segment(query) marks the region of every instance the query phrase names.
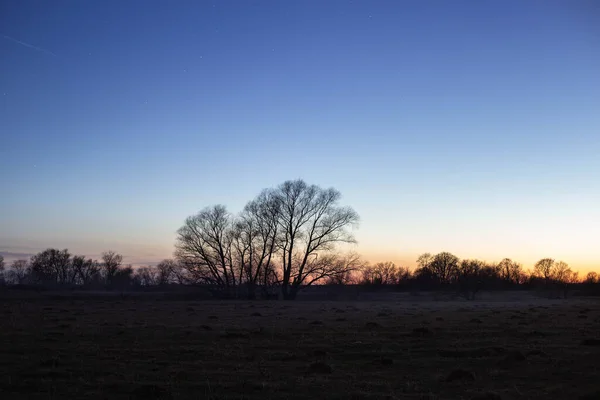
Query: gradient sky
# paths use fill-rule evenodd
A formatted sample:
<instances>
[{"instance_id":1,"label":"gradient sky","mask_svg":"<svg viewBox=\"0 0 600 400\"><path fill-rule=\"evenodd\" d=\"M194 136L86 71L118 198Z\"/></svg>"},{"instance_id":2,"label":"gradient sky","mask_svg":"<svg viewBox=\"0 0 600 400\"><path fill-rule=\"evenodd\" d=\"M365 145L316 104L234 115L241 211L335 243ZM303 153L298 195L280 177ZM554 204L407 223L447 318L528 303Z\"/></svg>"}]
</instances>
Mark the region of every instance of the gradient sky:
<instances>
[{"instance_id":1,"label":"gradient sky","mask_svg":"<svg viewBox=\"0 0 600 400\"><path fill-rule=\"evenodd\" d=\"M9 0L0 3L0 250L10 259L53 246L96 257L102 250L113 249L126 255L125 262L149 263L171 256L176 230L188 216L208 205L223 203L236 212L262 189L294 178L341 190L344 204L352 205L361 216L357 250L372 262L390 260L413 266L418 253L448 250L463 258L476 257L491 261L511 257L529 267L542 256L563 259L582 272L600 265L600 8L587 1L241 1L41 1Z\"/></svg>"}]
</instances>

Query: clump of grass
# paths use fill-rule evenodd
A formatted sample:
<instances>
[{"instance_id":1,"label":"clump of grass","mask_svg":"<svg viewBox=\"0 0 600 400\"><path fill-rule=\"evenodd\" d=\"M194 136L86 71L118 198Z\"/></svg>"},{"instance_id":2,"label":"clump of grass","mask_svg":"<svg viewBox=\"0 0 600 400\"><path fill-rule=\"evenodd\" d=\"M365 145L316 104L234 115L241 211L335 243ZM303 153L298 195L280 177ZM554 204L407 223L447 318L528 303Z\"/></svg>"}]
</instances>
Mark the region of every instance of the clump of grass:
<instances>
[{"instance_id":1,"label":"clump of grass","mask_svg":"<svg viewBox=\"0 0 600 400\"><path fill-rule=\"evenodd\" d=\"M441 357L450 358L474 358L493 357L505 353L505 349L501 347L491 347L487 348L465 349L457 349L439 350L438 353Z\"/></svg>"},{"instance_id":2,"label":"clump of grass","mask_svg":"<svg viewBox=\"0 0 600 400\"><path fill-rule=\"evenodd\" d=\"M40 367L51 368L56 368L59 366L60 362L58 357L49 357L51 358L44 359L40 361L39 365Z\"/></svg>"},{"instance_id":3,"label":"clump of grass","mask_svg":"<svg viewBox=\"0 0 600 400\"><path fill-rule=\"evenodd\" d=\"M384 366L391 366L394 364L394 360L390 358L384 357L383 357L379 359L379 363Z\"/></svg>"},{"instance_id":4,"label":"clump of grass","mask_svg":"<svg viewBox=\"0 0 600 400\"><path fill-rule=\"evenodd\" d=\"M546 337L547 335L546 333L538 330L533 330L526 333L526 336L533 337Z\"/></svg>"},{"instance_id":5,"label":"clump of grass","mask_svg":"<svg viewBox=\"0 0 600 400\"><path fill-rule=\"evenodd\" d=\"M365 322L365 328L370 329L375 329L380 327L381 325L376 322L369 321L371 322Z\"/></svg>"},{"instance_id":6,"label":"clump of grass","mask_svg":"<svg viewBox=\"0 0 600 400\"><path fill-rule=\"evenodd\" d=\"M130 398L137 399L155 399L168 400L173 398L172 392L166 388L162 386L154 384L145 384L134 388L132 391Z\"/></svg>"},{"instance_id":7,"label":"clump of grass","mask_svg":"<svg viewBox=\"0 0 600 400\"><path fill-rule=\"evenodd\" d=\"M333 372L333 368L328 364L325 363L321 361L316 362L312 363L308 366L307 372L310 374L330 374Z\"/></svg>"},{"instance_id":8,"label":"clump of grass","mask_svg":"<svg viewBox=\"0 0 600 400\"><path fill-rule=\"evenodd\" d=\"M211 320L217 320L219 319L218 316L214 315L212 315L208 316L208 319Z\"/></svg>"},{"instance_id":9,"label":"clump of grass","mask_svg":"<svg viewBox=\"0 0 600 400\"><path fill-rule=\"evenodd\" d=\"M458 368L460 369L455 369L450 372L447 376L445 380L447 381L445 382L466 381L474 381L475 379L475 375L471 372L467 370Z\"/></svg>"},{"instance_id":10,"label":"clump of grass","mask_svg":"<svg viewBox=\"0 0 600 400\"><path fill-rule=\"evenodd\" d=\"M477 394L472 397L471 396L471 400L502 400L502 397L498 394L494 392L490 392L488 391L489 392L485 392Z\"/></svg>"},{"instance_id":11,"label":"clump of grass","mask_svg":"<svg viewBox=\"0 0 600 400\"><path fill-rule=\"evenodd\" d=\"M422 337L431 336L433 333L434 332L430 329L426 327L417 327L419 328L414 328L411 333L411 336L416 337Z\"/></svg>"},{"instance_id":12,"label":"clump of grass","mask_svg":"<svg viewBox=\"0 0 600 400\"><path fill-rule=\"evenodd\" d=\"M313 325L323 325L323 322L319 320L315 320L313 321L312 321L308 324Z\"/></svg>"},{"instance_id":13,"label":"clump of grass","mask_svg":"<svg viewBox=\"0 0 600 400\"><path fill-rule=\"evenodd\" d=\"M245 332L226 332L220 335L220 337L226 339L246 339L251 338L249 334Z\"/></svg>"},{"instance_id":14,"label":"clump of grass","mask_svg":"<svg viewBox=\"0 0 600 400\"><path fill-rule=\"evenodd\" d=\"M328 353L326 350L322 349L316 349L313 351L313 355L317 357L326 357Z\"/></svg>"},{"instance_id":15,"label":"clump of grass","mask_svg":"<svg viewBox=\"0 0 600 400\"><path fill-rule=\"evenodd\" d=\"M471 323L475 323L480 324L484 322L480 319L478 318L474 318L470 320Z\"/></svg>"},{"instance_id":16,"label":"clump of grass","mask_svg":"<svg viewBox=\"0 0 600 400\"><path fill-rule=\"evenodd\" d=\"M262 315L262 314L258 312L255 312L251 314L251 316L256 317L261 317Z\"/></svg>"},{"instance_id":17,"label":"clump of grass","mask_svg":"<svg viewBox=\"0 0 600 400\"><path fill-rule=\"evenodd\" d=\"M284 354L278 359L285 362L289 361L293 361L298 360L299 356L295 354L290 352L288 352Z\"/></svg>"},{"instance_id":18,"label":"clump of grass","mask_svg":"<svg viewBox=\"0 0 600 400\"><path fill-rule=\"evenodd\" d=\"M527 358L523 353L517 350L513 351L512 351L506 355L503 359L498 362L498 366L502 368L509 368L526 360Z\"/></svg>"},{"instance_id":19,"label":"clump of grass","mask_svg":"<svg viewBox=\"0 0 600 400\"><path fill-rule=\"evenodd\" d=\"M548 357L548 354L542 350L538 349L533 349L535 350L531 350L525 354L528 356L535 356Z\"/></svg>"}]
</instances>

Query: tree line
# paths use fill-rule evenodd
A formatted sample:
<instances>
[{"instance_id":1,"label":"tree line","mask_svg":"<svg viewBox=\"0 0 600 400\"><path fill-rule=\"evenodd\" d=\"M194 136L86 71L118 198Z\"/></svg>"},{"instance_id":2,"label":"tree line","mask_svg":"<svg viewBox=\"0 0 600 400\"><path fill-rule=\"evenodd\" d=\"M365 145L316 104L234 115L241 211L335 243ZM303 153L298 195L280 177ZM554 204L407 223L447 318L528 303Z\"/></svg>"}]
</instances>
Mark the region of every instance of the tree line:
<instances>
[{"instance_id":1,"label":"tree line","mask_svg":"<svg viewBox=\"0 0 600 400\"><path fill-rule=\"evenodd\" d=\"M449 290L457 292L467 299L473 299L481 290L524 289L543 289L557 296L566 297L569 289L578 284L584 284L589 288L593 288L600 283L597 273L589 272L585 278L581 279L578 273L572 270L567 263L549 258L542 259L535 263L532 270L525 270L521 264L508 258L492 263L474 259L460 259L450 252L442 252L434 255L427 253L420 255L417 260L417 267L413 270L388 262L366 265L354 274L349 276L347 280L339 283L361 285L374 288L386 286L409 290Z\"/></svg>"},{"instance_id":2,"label":"tree line","mask_svg":"<svg viewBox=\"0 0 600 400\"><path fill-rule=\"evenodd\" d=\"M460 259L447 251L433 255L426 253L418 257L416 269L396 265L392 262L382 262L371 264L362 261L359 256L353 253L334 257L337 261L336 272L299 287L298 291L315 283L326 285L353 285L363 287L367 290L379 290L385 288L396 290L426 290L431 291L448 290L473 300L477 293L483 290L525 289L540 288L553 291L554 295L566 297L569 288L578 285L597 291L600 287L600 278L596 272L590 272L582 279L564 262L546 258L539 260L530 271L524 269L522 265L507 258L495 264L473 259ZM154 266L133 267L122 263L122 255L109 251L102 253L100 261L78 255L71 255L68 250L47 249L27 259L15 260L5 269L4 257L0 256L0 283L11 285L38 285L48 287L70 287L116 289L125 290L133 288L178 285L201 285L209 287L222 296L225 282L213 281L198 274L198 270L175 259L166 259ZM273 298L283 287L277 271L273 269L271 276L250 286L243 278L234 292L225 297ZM251 294L250 289L261 290Z\"/></svg>"},{"instance_id":3,"label":"tree line","mask_svg":"<svg viewBox=\"0 0 600 400\"><path fill-rule=\"evenodd\" d=\"M412 290L453 290L472 300L480 290L537 286L562 291L565 297L569 287L581 281L565 262L547 258L538 261L531 272L524 270L522 265L507 258L496 264L473 259L460 259L447 251L436 254L425 253L419 256L414 270L387 262L370 265L353 252L340 252L339 244L356 243L352 231L359 222L359 215L350 207L339 205L341 193L333 188L324 189L295 179L262 191L237 214L230 213L224 205L210 206L187 218L177 234L173 259L162 260L157 266L135 268L123 265L123 257L112 251L103 252L99 261L77 255L71 255L68 250L48 249L32 256L30 260L15 260L5 272L3 260L0 255L0 277L7 284L74 285L86 287L124 288L178 284L207 286L220 297L235 298L270 298L278 296L287 300L295 299L299 291L314 284L345 285L359 285L371 288L384 287ZM583 282L595 286L599 281L596 273L589 273Z\"/></svg>"},{"instance_id":4,"label":"tree line","mask_svg":"<svg viewBox=\"0 0 600 400\"><path fill-rule=\"evenodd\" d=\"M165 284L171 281L170 260L166 260L153 267L146 267L134 268L130 265L123 265L123 256L113 251L107 251L102 253L100 261L91 259L81 255L73 255L66 249L61 250L51 248L33 255L29 260L25 259L14 260L7 269L3 258L0 254L0 282L11 285L37 285L51 287L77 286L99 288L127 288L133 286L154 285Z\"/></svg>"}]
</instances>

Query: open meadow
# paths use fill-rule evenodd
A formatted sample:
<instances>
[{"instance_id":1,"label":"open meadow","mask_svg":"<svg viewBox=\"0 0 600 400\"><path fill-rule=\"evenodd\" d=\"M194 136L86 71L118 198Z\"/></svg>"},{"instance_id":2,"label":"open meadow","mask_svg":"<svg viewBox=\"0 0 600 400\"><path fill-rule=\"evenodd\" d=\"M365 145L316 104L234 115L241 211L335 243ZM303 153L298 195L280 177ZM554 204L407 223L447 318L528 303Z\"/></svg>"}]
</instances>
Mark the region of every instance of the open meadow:
<instances>
[{"instance_id":1,"label":"open meadow","mask_svg":"<svg viewBox=\"0 0 600 400\"><path fill-rule=\"evenodd\" d=\"M91 297L45 298L3 300L1 305L0 354L0 399L315 399L555 399L600 398L600 304L590 300L555 300L532 299L523 302L407 301L346 302L334 301L260 302L168 301L157 298Z\"/></svg>"}]
</instances>

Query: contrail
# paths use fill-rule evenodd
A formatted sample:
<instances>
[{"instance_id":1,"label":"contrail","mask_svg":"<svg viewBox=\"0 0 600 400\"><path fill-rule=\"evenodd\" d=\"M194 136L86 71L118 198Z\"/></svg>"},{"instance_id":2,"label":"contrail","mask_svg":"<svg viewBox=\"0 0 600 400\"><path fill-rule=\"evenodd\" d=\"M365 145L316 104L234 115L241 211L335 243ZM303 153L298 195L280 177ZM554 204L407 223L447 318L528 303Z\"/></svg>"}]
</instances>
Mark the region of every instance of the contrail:
<instances>
[{"instance_id":1,"label":"contrail","mask_svg":"<svg viewBox=\"0 0 600 400\"><path fill-rule=\"evenodd\" d=\"M48 54L52 56L56 57L58 56L54 53L48 50L43 49L39 47L29 44L11 37L6 35L2 35L2 37L9 40L40 52Z\"/></svg>"}]
</instances>

